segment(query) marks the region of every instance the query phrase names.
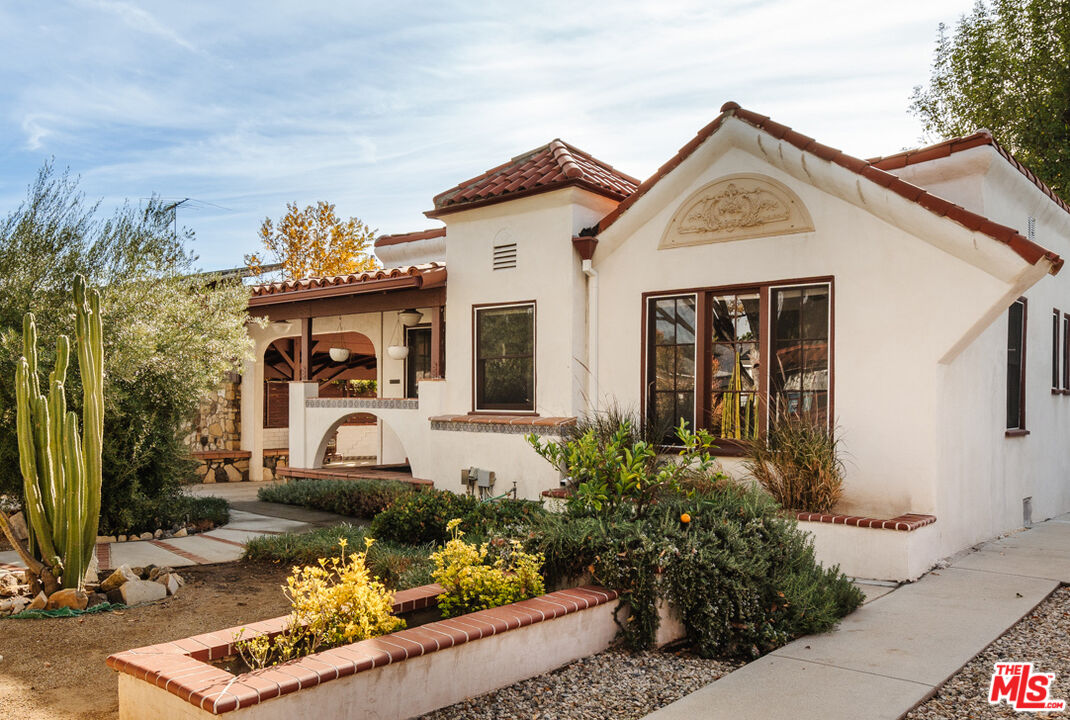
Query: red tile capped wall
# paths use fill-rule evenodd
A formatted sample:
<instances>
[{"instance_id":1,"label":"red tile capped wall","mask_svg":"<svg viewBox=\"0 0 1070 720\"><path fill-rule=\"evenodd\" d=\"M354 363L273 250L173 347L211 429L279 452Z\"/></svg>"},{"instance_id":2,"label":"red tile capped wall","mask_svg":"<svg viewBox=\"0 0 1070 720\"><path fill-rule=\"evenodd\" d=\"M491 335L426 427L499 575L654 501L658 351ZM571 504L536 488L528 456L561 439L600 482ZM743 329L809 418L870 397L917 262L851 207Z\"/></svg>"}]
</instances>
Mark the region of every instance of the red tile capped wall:
<instances>
[{"instance_id":1,"label":"red tile capped wall","mask_svg":"<svg viewBox=\"0 0 1070 720\"><path fill-rule=\"evenodd\" d=\"M936 517L932 515L909 513L890 519L879 519L861 516L855 516L799 512L795 515L798 521L848 525L866 528L885 529L908 532L913 531L925 526L936 522Z\"/></svg>"},{"instance_id":2,"label":"red tile capped wall","mask_svg":"<svg viewBox=\"0 0 1070 720\"><path fill-rule=\"evenodd\" d=\"M594 586L584 586L555 592L533 599L436 622L321 652L280 665L236 676L205 662L234 654L233 640L240 631L247 637L257 634L278 634L285 626L288 618L283 617L217 632L114 654L107 659L108 667L153 684L213 714L221 714L259 703L265 700L384 665L427 654L613 601L619 596L617 592ZM430 606L442 589L439 585L428 585L397 593L394 600L394 612L401 612Z\"/></svg>"}]
</instances>

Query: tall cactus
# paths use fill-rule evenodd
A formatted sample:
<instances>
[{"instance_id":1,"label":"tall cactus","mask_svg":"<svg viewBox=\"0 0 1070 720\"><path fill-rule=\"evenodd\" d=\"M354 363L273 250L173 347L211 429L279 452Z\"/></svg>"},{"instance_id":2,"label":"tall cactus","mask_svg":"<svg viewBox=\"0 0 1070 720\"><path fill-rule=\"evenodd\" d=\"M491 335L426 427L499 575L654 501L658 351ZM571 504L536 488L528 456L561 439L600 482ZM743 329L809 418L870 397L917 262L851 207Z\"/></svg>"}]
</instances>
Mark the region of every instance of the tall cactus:
<instances>
[{"instance_id":1,"label":"tall cactus","mask_svg":"<svg viewBox=\"0 0 1070 720\"><path fill-rule=\"evenodd\" d=\"M84 397L81 433L76 412L68 410L64 386L70 357L70 341L65 335L58 338L55 366L49 377L48 396L42 394L39 386L37 354L37 331L32 313L26 313L23 330L24 354L19 363L16 376L17 428L26 512L30 534L29 548L66 588L80 587L93 553L98 529L101 497L101 458L103 423L103 351L99 292L86 287L85 277L78 275L75 280L76 350Z\"/></svg>"}]
</instances>

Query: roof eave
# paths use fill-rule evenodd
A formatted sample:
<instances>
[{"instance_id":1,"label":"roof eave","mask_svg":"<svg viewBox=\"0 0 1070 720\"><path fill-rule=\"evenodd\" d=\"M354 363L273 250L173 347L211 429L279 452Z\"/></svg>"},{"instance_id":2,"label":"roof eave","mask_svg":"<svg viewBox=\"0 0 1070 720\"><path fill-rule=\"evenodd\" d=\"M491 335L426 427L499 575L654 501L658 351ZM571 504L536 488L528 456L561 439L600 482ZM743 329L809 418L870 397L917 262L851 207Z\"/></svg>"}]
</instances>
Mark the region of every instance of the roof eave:
<instances>
[{"instance_id":1,"label":"roof eave","mask_svg":"<svg viewBox=\"0 0 1070 720\"><path fill-rule=\"evenodd\" d=\"M425 211L424 215L429 218L437 218L458 212L480 208L492 205L572 187L578 187L618 202L623 201L627 197L580 178L576 178L550 185L531 188L502 195L498 195L473 201L460 203Z\"/></svg>"}]
</instances>

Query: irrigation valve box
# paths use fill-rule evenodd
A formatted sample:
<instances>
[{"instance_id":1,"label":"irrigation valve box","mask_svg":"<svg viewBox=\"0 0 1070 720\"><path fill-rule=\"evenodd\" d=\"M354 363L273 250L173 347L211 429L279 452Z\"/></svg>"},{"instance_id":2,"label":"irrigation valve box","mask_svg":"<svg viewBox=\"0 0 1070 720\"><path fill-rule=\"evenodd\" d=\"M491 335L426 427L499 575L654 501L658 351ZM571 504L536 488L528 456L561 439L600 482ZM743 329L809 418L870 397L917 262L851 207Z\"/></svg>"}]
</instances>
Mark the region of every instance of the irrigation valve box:
<instances>
[{"instance_id":1,"label":"irrigation valve box","mask_svg":"<svg viewBox=\"0 0 1070 720\"><path fill-rule=\"evenodd\" d=\"M472 467L461 471L462 485L471 491L475 488L486 489L488 490L494 486L495 480L495 472L484 469Z\"/></svg>"}]
</instances>

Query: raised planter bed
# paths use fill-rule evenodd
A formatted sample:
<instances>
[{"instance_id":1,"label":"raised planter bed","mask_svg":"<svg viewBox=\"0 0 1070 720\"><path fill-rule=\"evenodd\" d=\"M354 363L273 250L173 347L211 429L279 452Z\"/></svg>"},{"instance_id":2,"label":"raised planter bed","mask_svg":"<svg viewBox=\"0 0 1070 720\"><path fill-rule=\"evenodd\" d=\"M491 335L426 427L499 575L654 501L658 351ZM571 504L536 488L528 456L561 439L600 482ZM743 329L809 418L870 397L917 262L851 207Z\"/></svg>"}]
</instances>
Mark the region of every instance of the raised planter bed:
<instances>
[{"instance_id":1,"label":"raised planter bed","mask_svg":"<svg viewBox=\"0 0 1070 720\"><path fill-rule=\"evenodd\" d=\"M817 559L827 566L838 564L843 572L852 577L896 581L913 581L929 569L937 558L939 534L935 516L910 513L887 519L858 516L798 512L796 516L800 528L813 536Z\"/></svg>"},{"instance_id":2,"label":"raised planter bed","mask_svg":"<svg viewBox=\"0 0 1070 720\"><path fill-rule=\"evenodd\" d=\"M606 649L617 636L615 591L589 585L551 593L532 599L447 620L438 620L387 635L324 651L278 666L235 675L209 663L235 653L234 640L238 634L278 634L286 623L285 617L115 654L106 661L119 675L120 720L141 720L203 718L224 714L236 718L278 720L314 715L319 720L360 717L372 720L395 720L411 717L512 684ZM395 613L404 614L432 607L441 588L432 585L398 593L394 600Z\"/></svg>"}]
</instances>

